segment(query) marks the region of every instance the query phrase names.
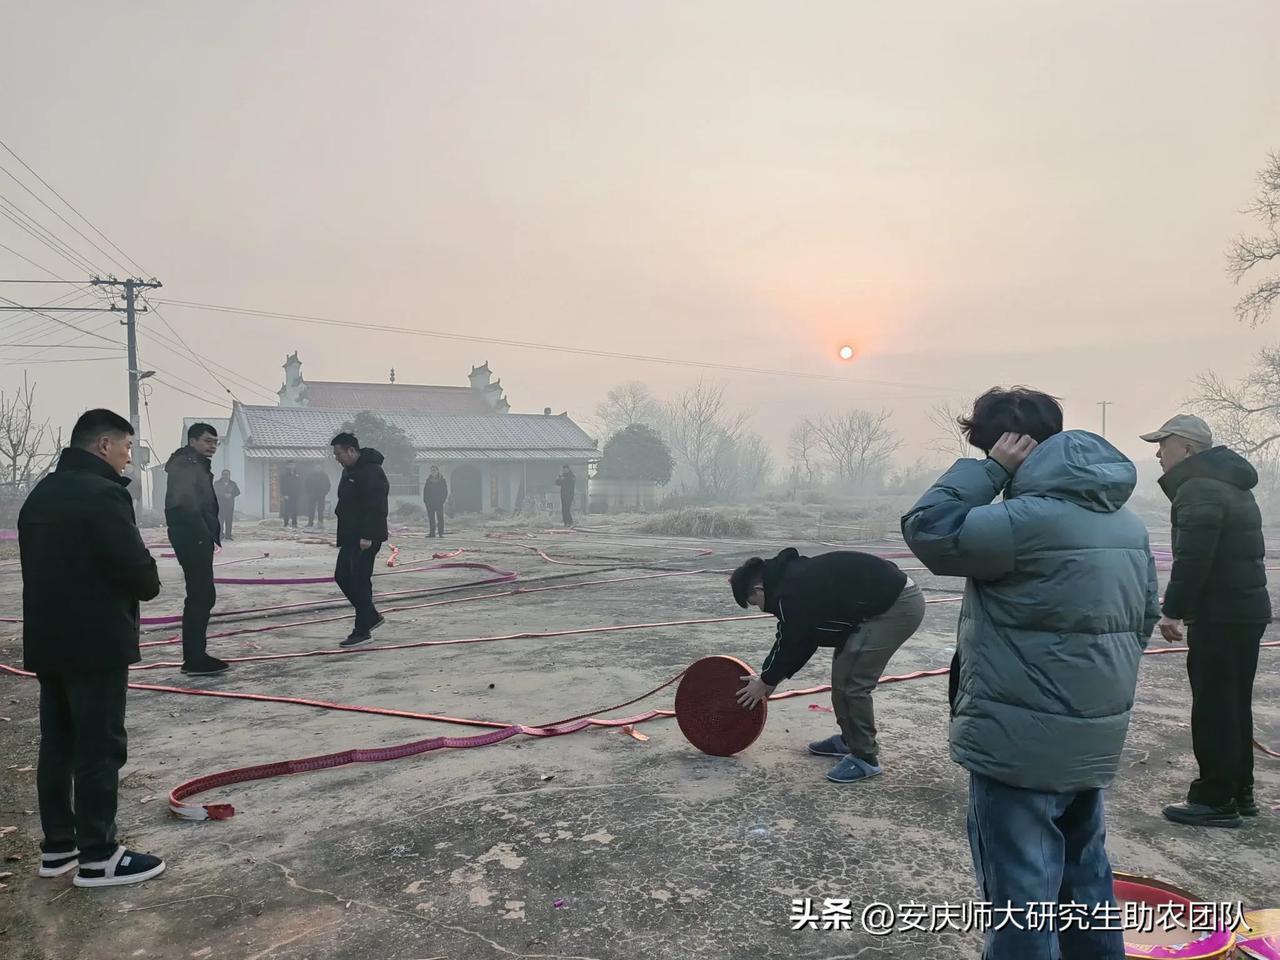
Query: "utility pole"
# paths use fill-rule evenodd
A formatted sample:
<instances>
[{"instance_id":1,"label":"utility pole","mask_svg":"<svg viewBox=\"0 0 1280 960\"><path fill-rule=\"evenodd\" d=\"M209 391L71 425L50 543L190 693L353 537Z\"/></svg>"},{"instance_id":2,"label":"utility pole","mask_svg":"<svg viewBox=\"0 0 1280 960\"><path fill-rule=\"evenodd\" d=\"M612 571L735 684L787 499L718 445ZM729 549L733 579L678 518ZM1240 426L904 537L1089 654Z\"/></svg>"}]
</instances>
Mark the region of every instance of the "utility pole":
<instances>
[{"instance_id":1,"label":"utility pole","mask_svg":"<svg viewBox=\"0 0 1280 960\"><path fill-rule=\"evenodd\" d=\"M136 302L138 289L157 289L163 285L156 278L146 281L136 278L130 278L120 281L113 276L106 279L94 277L91 283L96 286L118 287L122 288L125 302L128 376L130 413L129 418L136 437L140 435L139 382L155 372L151 371L142 372L138 369L137 356L136 314L148 312L146 307L138 308Z\"/></svg>"},{"instance_id":2,"label":"utility pole","mask_svg":"<svg viewBox=\"0 0 1280 960\"><path fill-rule=\"evenodd\" d=\"M1104 400L1097 403L1102 409L1102 435L1105 439L1107 432L1107 410L1108 406L1112 405L1112 402Z\"/></svg>"}]
</instances>

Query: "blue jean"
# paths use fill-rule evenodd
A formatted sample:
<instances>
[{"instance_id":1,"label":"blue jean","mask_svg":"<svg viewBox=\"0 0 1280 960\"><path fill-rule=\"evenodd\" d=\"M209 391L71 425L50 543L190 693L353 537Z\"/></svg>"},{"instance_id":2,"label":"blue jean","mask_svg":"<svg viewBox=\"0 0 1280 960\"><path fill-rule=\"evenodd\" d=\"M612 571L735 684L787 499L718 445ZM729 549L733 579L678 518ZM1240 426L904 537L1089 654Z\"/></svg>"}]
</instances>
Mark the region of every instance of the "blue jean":
<instances>
[{"instance_id":1,"label":"blue jean","mask_svg":"<svg viewBox=\"0 0 1280 960\"><path fill-rule=\"evenodd\" d=\"M998 910L1010 903L1017 912L1031 903L1074 903L1084 905L1090 917L1095 906L1114 904L1113 876L1105 848L1105 828L1102 790L1096 789L1065 793L1042 792L1016 788L971 771L968 831L976 877L983 899ZM1012 923L986 932L983 960L1124 960L1123 932L1103 928L1105 915L1091 925L1099 929L1020 929ZM1026 927L1025 914L1014 912L1013 917Z\"/></svg>"}]
</instances>

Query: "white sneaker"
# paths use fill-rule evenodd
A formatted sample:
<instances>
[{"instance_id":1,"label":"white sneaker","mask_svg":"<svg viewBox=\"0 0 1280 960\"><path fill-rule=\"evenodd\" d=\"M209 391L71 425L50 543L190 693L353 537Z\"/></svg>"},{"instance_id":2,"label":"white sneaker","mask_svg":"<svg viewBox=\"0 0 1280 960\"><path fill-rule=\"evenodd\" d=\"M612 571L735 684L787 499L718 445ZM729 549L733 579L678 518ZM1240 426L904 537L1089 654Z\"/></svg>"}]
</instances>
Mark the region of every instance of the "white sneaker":
<instances>
[{"instance_id":1,"label":"white sneaker","mask_svg":"<svg viewBox=\"0 0 1280 960\"><path fill-rule=\"evenodd\" d=\"M113 856L105 861L93 863L82 863L73 884L78 887L101 887L133 884L140 883L158 876L164 872L166 865L160 858L147 854L133 852L120 845Z\"/></svg>"},{"instance_id":2,"label":"white sneaker","mask_svg":"<svg viewBox=\"0 0 1280 960\"><path fill-rule=\"evenodd\" d=\"M67 852L42 853L38 876L42 878L51 878L61 876L77 868L79 853L78 848Z\"/></svg>"}]
</instances>

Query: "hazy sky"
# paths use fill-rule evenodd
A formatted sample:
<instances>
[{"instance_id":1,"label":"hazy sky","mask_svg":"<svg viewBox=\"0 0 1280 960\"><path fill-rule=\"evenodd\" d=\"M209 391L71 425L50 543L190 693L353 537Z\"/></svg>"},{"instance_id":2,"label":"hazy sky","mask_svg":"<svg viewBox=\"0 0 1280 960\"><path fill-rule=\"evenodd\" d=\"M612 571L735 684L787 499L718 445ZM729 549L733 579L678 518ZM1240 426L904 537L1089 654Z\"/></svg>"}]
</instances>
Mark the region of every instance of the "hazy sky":
<instances>
[{"instance_id":1,"label":"hazy sky","mask_svg":"<svg viewBox=\"0 0 1280 960\"><path fill-rule=\"evenodd\" d=\"M1099 400L1110 400L1109 435L1132 456L1151 456L1135 436L1176 412L1194 374L1210 367L1235 377L1280 329L1241 330L1230 311L1238 292L1223 272L1226 243L1251 224L1242 214L1267 151L1280 149L1280 5L1273 0L1126 0L870 2L348 2L94 3L8 3L0 17L0 137L179 299L848 377L848 383L715 373L779 450L796 418L853 406L891 408L913 456L926 450L930 404L967 398L993 383L1025 382L1064 396L1071 425L1099 428ZM489 360L518 412L565 409L585 420L609 385L636 377L669 394L701 376L684 368L221 316L170 306L163 312L197 350L274 390L286 352L299 350L310 379L362 379L464 384L469 365ZM90 404L127 409L124 361L30 365L46 413L65 423ZM150 401L157 448L176 446L179 417L215 411L158 384ZM143 329L143 363L200 392L221 392L203 371L150 340ZM0 218L0 241L69 277L75 270ZM0 193L70 240L79 240L1 173ZM0 249L0 276L42 275ZM12 299L57 295L57 288L0 287ZM22 366L0 366L0 387L21 381ZM843 341L862 351L853 365L834 358Z\"/></svg>"}]
</instances>

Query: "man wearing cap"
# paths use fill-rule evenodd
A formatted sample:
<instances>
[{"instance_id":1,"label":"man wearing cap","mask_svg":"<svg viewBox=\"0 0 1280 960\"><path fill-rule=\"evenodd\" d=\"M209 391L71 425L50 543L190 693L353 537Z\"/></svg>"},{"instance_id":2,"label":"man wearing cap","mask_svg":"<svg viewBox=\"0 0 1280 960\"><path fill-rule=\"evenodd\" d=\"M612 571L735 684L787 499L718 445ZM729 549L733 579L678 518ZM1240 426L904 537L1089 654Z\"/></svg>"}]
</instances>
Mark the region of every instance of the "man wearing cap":
<instances>
[{"instance_id":1,"label":"man wearing cap","mask_svg":"<svg viewBox=\"0 0 1280 960\"><path fill-rule=\"evenodd\" d=\"M1169 820L1184 824L1227 827L1241 827L1243 816L1258 816L1253 790L1252 693L1261 639L1271 618L1261 518L1252 490L1259 480L1256 470L1242 456L1223 446L1214 446L1210 427L1199 417L1180 414L1141 439L1159 445L1157 456L1164 472L1159 484L1171 500L1173 565L1164 598L1159 629L1167 642L1188 644L1187 668L1192 692L1191 724L1194 755L1199 766L1199 777L1190 786L1186 803L1166 806L1162 812Z\"/></svg>"}]
</instances>

